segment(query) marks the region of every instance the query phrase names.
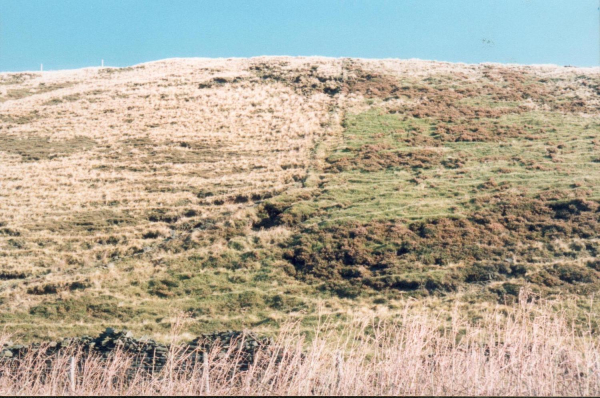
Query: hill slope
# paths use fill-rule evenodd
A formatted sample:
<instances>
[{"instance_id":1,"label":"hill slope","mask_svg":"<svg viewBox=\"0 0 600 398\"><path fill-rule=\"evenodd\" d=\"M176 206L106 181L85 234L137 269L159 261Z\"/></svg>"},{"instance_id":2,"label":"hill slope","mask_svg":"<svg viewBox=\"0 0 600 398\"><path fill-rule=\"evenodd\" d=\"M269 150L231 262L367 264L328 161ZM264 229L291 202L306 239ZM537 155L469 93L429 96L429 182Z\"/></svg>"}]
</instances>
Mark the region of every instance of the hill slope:
<instances>
[{"instance_id":1,"label":"hill slope","mask_svg":"<svg viewBox=\"0 0 600 398\"><path fill-rule=\"evenodd\" d=\"M572 294L583 299L600 287L599 237L600 161L600 74L598 69L447 64L433 62L280 57L226 60L167 60L126 68L0 75L0 319L10 330L31 338L60 333L76 334L118 324L159 337L177 311L188 311L195 320L191 332L246 326L270 329L289 317L311 323L317 310L338 316L359 311L391 312L408 294L426 305L461 302L468 308L483 308L490 302L511 302L524 285L545 296Z\"/></svg>"}]
</instances>

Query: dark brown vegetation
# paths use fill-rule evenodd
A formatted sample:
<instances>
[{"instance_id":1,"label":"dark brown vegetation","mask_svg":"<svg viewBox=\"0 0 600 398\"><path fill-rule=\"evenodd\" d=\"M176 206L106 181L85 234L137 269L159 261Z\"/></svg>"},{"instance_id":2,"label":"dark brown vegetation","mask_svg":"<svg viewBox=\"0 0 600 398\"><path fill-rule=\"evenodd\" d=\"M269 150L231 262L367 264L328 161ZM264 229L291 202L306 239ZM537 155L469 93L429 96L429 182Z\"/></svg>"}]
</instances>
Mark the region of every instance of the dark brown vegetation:
<instances>
[{"instance_id":1,"label":"dark brown vegetation","mask_svg":"<svg viewBox=\"0 0 600 398\"><path fill-rule=\"evenodd\" d=\"M439 151L430 150L390 151L390 148L382 145L364 145L356 150L350 149L349 151L354 156L340 158L331 160L330 165L330 169L341 171L346 171L354 169L359 169L365 171L376 171L396 167L404 167L412 169L426 169L434 167L442 163L442 155Z\"/></svg>"},{"instance_id":2,"label":"dark brown vegetation","mask_svg":"<svg viewBox=\"0 0 600 398\"><path fill-rule=\"evenodd\" d=\"M548 292L550 288L562 287L575 293L588 294L600 289L600 273L591 266L587 267L561 264L561 260L599 255L599 244L593 241L583 244L572 244L568 249L552 244L558 240L597 239L600 233L600 215L596 201L578 200L551 203L522 197L508 197L498 196L487 198L492 207L476 211L466 218L439 218L411 223L402 220L364 224L353 222L322 228L307 228L295 237L291 248L286 255L303 277L316 277L335 287L341 280L354 287L367 286L377 289L396 289L402 291L456 291L467 283L483 283L513 281L530 282L542 292ZM341 292L347 284L341 284Z\"/></svg>"}]
</instances>

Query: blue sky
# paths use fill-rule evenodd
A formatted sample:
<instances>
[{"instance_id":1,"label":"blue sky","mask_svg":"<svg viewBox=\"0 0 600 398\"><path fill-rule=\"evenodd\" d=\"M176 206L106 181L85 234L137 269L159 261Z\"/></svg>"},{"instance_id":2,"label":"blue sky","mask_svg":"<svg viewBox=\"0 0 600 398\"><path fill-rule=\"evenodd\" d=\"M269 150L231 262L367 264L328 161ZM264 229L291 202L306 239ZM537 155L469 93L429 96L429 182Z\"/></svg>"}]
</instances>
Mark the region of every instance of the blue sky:
<instances>
[{"instance_id":1,"label":"blue sky","mask_svg":"<svg viewBox=\"0 0 600 398\"><path fill-rule=\"evenodd\" d=\"M0 0L0 71L38 70L42 62L45 70L98 66L102 58L109 66L124 66L171 57L246 57L262 55L319 55L337 57L394 58L415 58L468 63L493 62L531 64L536 63L552 63L561 65L596 66L600 63L599 0L249 0Z\"/></svg>"}]
</instances>

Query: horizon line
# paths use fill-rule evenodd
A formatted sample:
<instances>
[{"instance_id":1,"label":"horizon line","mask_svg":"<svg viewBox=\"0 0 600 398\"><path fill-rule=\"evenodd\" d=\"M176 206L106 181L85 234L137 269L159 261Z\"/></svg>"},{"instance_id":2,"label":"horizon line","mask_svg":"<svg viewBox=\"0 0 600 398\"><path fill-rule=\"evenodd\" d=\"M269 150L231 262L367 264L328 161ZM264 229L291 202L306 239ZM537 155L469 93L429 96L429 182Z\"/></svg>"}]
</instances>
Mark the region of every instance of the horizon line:
<instances>
[{"instance_id":1,"label":"horizon line","mask_svg":"<svg viewBox=\"0 0 600 398\"><path fill-rule=\"evenodd\" d=\"M598 69L600 72L600 66L561 65L549 63L536 63L530 64L494 62L483 62L473 63L457 61L443 61L430 59L412 58L396 58L392 57L380 58L358 57L352 57L342 56L338 57L317 55L260 55L248 57L172 57L146 61L132 65L120 66L101 65L95 66L85 66L77 68L53 69L44 70L20 70L6 71L0 70L0 74L27 73L37 73L42 74L48 72L59 72L74 71L90 69L119 69L140 66L155 63L173 60L249 60L259 58L310 58L333 59L379 60L412 61L418 61L434 63L465 65L497 65L527 67L545 67L564 68L587 69ZM39 63L42 69L43 63Z\"/></svg>"}]
</instances>

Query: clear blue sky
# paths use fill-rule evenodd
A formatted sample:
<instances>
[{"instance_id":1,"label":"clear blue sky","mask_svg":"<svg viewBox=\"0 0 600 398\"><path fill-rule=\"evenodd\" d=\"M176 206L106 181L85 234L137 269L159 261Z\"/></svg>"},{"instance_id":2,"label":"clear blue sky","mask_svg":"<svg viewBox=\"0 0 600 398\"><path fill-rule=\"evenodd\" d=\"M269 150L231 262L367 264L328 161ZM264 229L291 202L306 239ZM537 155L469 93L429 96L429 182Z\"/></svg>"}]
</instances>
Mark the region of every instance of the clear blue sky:
<instances>
[{"instance_id":1,"label":"clear blue sky","mask_svg":"<svg viewBox=\"0 0 600 398\"><path fill-rule=\"evenodd\" d=\"M457 62L546 63L595 66L600 62L599 0L211 0L0 0L0 71L37 70L42 62L45 70L99 66L101 58L110 66L124 66L171 57L246 57L262 55L319 55L337 57L394 58L416 58Z\"/></svg>"}]
</instances>

